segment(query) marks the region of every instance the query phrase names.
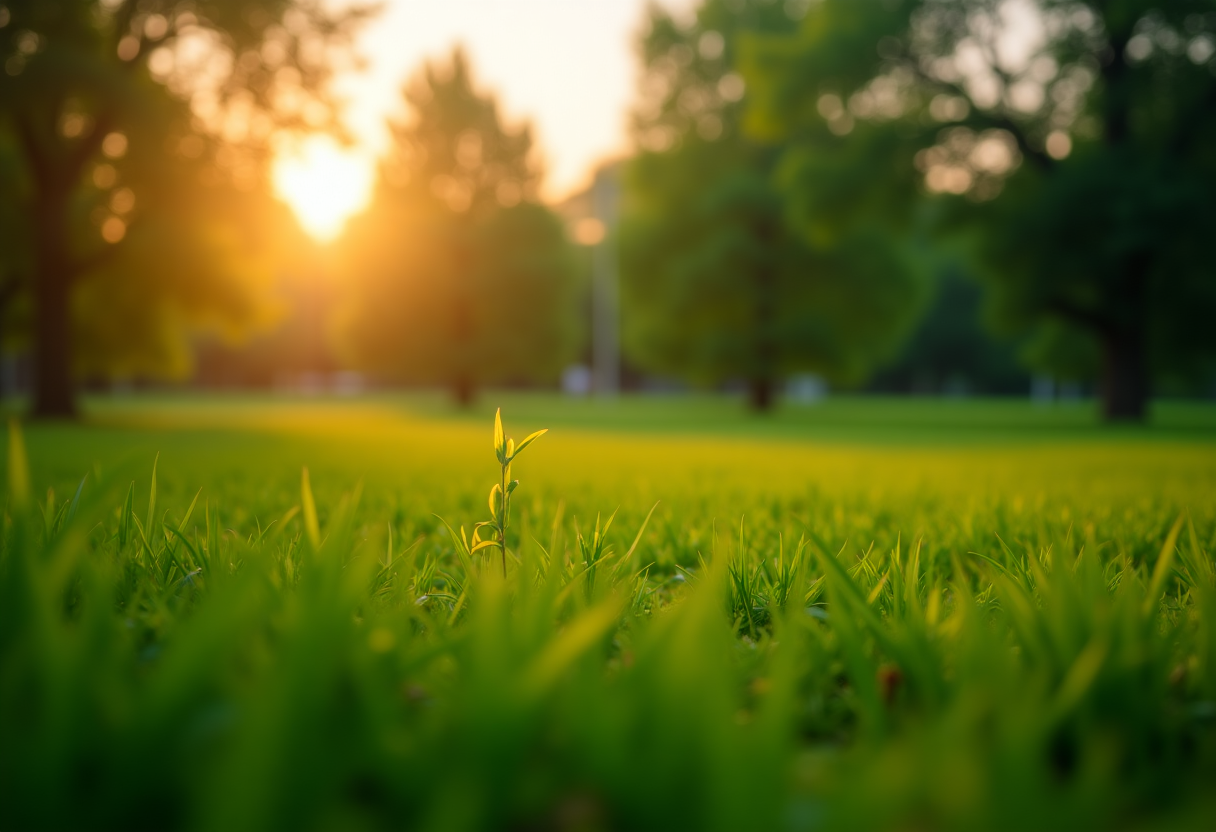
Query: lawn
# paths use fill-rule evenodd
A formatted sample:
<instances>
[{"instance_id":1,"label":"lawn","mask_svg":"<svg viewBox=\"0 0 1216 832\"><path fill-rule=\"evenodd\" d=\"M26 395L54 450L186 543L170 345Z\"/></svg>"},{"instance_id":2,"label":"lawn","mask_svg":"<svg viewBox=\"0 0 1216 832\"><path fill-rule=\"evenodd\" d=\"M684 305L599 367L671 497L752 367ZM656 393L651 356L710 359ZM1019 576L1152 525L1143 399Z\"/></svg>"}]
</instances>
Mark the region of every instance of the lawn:
<instances>
[{"instance_id":1,"label":"lawn","mask_svg":"<svg viewBox=\"0 0 1216 832\"><path fill-rule=\"evenodd\" d=\"M472 411L456 412L439 396L383 396L354 400L165 396L91 400L80 425L29 425L6 454L8 515L0 571L0 828L211 829L1211 829L1216 801L1216 406L1159 402L1147 427L1103 427L1090 404L837 398L754 417L732 398L638 397L605 404L526 394L486 395ZM487 497L501 474L490 431L498 404L513 438L550 428L514 462L507 546L470 552L459 536L492 517Z\"/></svg>"}]
</instances>

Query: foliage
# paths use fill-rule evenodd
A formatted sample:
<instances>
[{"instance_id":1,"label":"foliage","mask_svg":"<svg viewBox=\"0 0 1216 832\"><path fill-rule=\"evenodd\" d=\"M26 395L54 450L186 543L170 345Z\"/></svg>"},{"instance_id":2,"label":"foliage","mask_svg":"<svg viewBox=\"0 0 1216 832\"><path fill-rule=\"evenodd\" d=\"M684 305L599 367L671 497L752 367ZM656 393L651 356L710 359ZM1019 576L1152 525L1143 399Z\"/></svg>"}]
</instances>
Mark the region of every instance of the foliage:
<instances>
[{"instance_id":1,"label":"foliage","mask_svg":"<svg viewBox=\"0 0 1216 832\"><path fill-rule=\"evenodd\" d=\"M763 135L849 136L840 143L868 143L877 132L891 144L890 162L906 173L919 168L927 191L953 200L954 222L975 243L976 261L992 285L991 303L1009 328L1044 329L1038 358L1051 368L1071 375L1095 351L1108 417L1142 419L1152 380L1210 372L1216 341L1193 322L1216 309L1204 229L1211 227L1216 119L1216 21L1209 2L1144 0L1114 3L990 0L890 3L825 0L808 6L798 35L753 44L745 74L757 91L752 127ZM817 153L791 155L792 189L805 192L817 179Z\"/></svg>"},{"instance_id":2,"label":"foliage","mask_svg":"<svg viewBox=\"0 0 1216 832\"><path fill-rule=\"evenodd\" d=\"M186 338L199 328L231 334L257 325L265 316L266 255L274 249L280 211L272 206L264 176L271 140L297 128L335 129L326 85L365 9L331 13L311 2L248 2L175 0L52 3L23 0L5 4L0 32L0 148L17 148L21 181L0 193L0 201L24 218L20 244L0 252L16 306L28 312L13 323L35 353L34 406L41 415L64 416L74 412L74 380L81 375L181 375L186 368Z\"/></svg>"},{"instance_id":3,"label":"foliage","mask_svg":"<svg viewBox=\"0 0 1216 832\"><path fill-rule=\"evenodd\" d=\"M513 439L504 437L500 408L495 414L493 447L500 466L500 482L495 484L489 492L488 503L491 519L474 525L471 539L465 532L462 525L459 541L470 566L474 555L483 550L497 548L501 555L503 579L507 578L507 560L508 556L507 533L510 517L511 496L519 484L519 480L511 478L511 465L514 458L548 430L543 429L530 434L516 447ZM479 536L482 528L490 528L494 533L494 537L484 540ZM447 527L455 542L457 539L451 528Z\"/></svg>"},{"instance_id":4,"label":"foliage","mask_svg":"<svg viewBox=\"0 0 1216 832\"><path fill-rule=\"evenodd\" d=\"M902 327L916 307L917 286L900 241L871 231L870 221L833 209L817 213L820 233L808 237L791 228L791 207L774 182L782 147L755 142L741 131L745 83L733 69L741 43L748 35L788 32L794 24L779 4L712 1L700 5L694 25L680 26L665 12L654 8L643 46L643 99L634 118L642 155L631 164L626 181L628 212L623 236L626 343L632 357L648 370L708 384L739 377L751 385L753 406L768 408L776 384L789 372L814 371L842 383L857 383L897 343ZM869 165L854 165L844 175L859 181L874 174ZM810 185L822 192L837 185L821 178Z\"/></svg>"},{"instance_id":5,"label":"foliage","mask_svg":"<svg viewBox=\"0 0 1216 832\"><path fill-rule=\"evenodd\" d=\"M985 325L983 303L983 287L965 273L958 262L947 262L940 265L922 316L894 359L880 367L869 382L868 388L895 392L936 393L1024 394L1029 386L1028 373L1020 366L1018 345L993 335ZM1068 374L1067 378L1084 378L1084 374Z\"/></svg>"},{"instance_id":6,"label":"foliage","mask_svg":"<svg viewBox=\"0 0 1216 832\"><path fill-rule=\"evenodd\" d=\"M0 808L6 828L311 828L819 828L848 829L1207 828L1216 762L1216 583L1211 442L1065 433L1049 439L1027 422L1023 445L980 431L979 445L937 444L836 447L784 441L672 437L643 430L553 431L530 457L528 490L516 492L519 545L504 582L498 569L470 570L432 511L480 517L484 423L410 417L375 406L338 410L168 403L97 415L111 426L31 428L28 470L20 440L8 449L7 514L0 563ZM611 532L576 540L563 499L575 512L624 501ZM594 592L585 592L587 554L630 562L627 569L599 569ZM121 445L139 452L138 474L120 467ZM150 443L167 449L149 480ZM643 523L654 488L665 506ZM367 486L339 497L362 472ZM300 485L300 460L316 475Z\"/></svg>"},{"instance_id":7,"label":"foliage","mask_svg":"<svg viewBox=\"0 0 1216 832\"><path fill-rule=\"evenodd\" d=\"M407 118L394 126L395 152L382 168L376 195L367 213L353 221L347 240L351 295L342 330L355 363L401 380L446 383L459 401L468 403L476 387L490 382L553 381L565 366L573 342L573 258L558 218L535 201L539 174L532 159L530 128L511 129L504 124L494 97L476 91L467 58L457 49L447 65L427 64L406 88Z\"/></svg>"}]
</instances>

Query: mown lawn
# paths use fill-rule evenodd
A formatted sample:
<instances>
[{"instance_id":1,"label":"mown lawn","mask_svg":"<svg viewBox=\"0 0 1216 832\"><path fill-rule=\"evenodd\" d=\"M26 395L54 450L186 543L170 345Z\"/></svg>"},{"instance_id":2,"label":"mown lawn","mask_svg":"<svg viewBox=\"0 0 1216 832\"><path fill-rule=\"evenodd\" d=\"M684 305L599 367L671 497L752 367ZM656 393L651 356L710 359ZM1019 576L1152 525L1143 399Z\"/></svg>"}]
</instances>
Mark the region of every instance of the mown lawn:
<instances>
[{"instance_id":1,"label":"mown lawn","mask_svg":"<svg viewBox=\"0 0 1216 832\"><path fill-rule=\"evenodd\" d=\"M1211 829L1216 805L1216 406L1161 402L1147 427L1103 427L1089 404L1037 407L1027 402L833 399L756 418L731 399L655 397L601 405L546 396L487 394L472 412L457 413L439 396L377 397L352 401L170 396L93 400L81 425L24 425L29 473L6 451L8 516L0 565L0 823L2 828L380 829ZM466 554L448 531L491 519L486 497L500 473L490 437L494 408L501 404L510 437L551 428L514 463L506 580L497 548Z\"/></svg>"}]
</instances>

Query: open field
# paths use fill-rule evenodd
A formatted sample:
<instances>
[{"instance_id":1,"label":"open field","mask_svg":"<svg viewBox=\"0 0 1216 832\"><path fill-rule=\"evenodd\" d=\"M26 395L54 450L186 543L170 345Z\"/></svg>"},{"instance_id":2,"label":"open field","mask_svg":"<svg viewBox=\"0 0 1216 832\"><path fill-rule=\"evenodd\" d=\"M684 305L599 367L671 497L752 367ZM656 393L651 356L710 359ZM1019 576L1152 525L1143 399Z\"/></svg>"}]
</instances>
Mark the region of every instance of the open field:
<instances>
[{"instance_id":1,"label":"open field","mask_svg":"<svg viewBox=\"0 0 1216 832\"><path fill-rule=\"evenodd\" d=\"M1024 402L833 399L758 419L725 398L650 398L605 405L513 393L485 396L476 410L455 414L438 396L386 397L353 401L170 397L94 400L82 425L25 425L29 475L7 450L9 516L0 571L0 825L5 828L866 829L1210 829L1216 805L1216 407L1161 402L1147 428L1102 428L1088 404L1039 408ZM457 530L491 518L486 496L500 475L490 442L494 406L501 403L510 437L551 428L514 463L506 581L498 549L463 555L437 514ZM597 544L594 528L615 511L611 529Z\"/></svg>"}]
</instances>

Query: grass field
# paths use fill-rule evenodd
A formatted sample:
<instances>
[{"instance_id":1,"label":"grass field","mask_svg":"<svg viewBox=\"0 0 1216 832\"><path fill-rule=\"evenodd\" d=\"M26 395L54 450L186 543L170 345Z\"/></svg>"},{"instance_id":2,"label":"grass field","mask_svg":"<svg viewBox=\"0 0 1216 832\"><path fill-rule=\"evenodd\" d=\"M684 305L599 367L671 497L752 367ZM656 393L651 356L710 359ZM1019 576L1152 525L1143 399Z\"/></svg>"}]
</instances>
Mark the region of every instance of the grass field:
<instances>
[{"instance_id":1,"label":"grass field","mask_svg":"<svg viewBox=\"0 0 1216 832\"><path fill-rule=\"evenodd\" d=\"M510 393L456 414L439 396L385 397L352 401L171 397L93 400L81 425L29 425L6 453L8 512L0 574L0 828L213 829L1213 829L1216 810L1216 406L1161 402L1147 427L1104 428L1089 404L1041 408L1021 402L836 399L755 418L725 398L635 398L608 405ZM501 475L490 433L500 403L509 437L550 428L514 462L506 558L492 545L470 554L454 536L492 518L487 496Z\"/></svg>"}]
</instances>

